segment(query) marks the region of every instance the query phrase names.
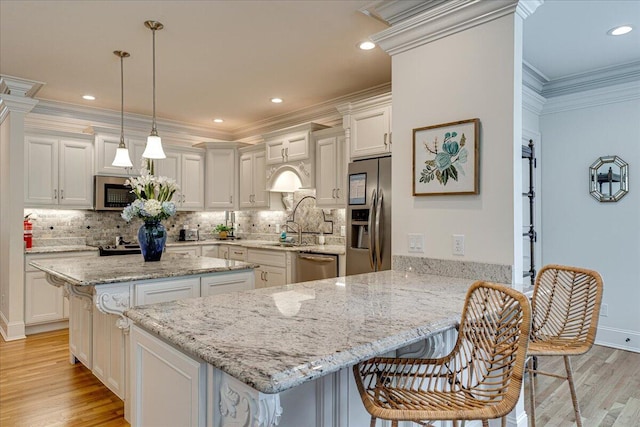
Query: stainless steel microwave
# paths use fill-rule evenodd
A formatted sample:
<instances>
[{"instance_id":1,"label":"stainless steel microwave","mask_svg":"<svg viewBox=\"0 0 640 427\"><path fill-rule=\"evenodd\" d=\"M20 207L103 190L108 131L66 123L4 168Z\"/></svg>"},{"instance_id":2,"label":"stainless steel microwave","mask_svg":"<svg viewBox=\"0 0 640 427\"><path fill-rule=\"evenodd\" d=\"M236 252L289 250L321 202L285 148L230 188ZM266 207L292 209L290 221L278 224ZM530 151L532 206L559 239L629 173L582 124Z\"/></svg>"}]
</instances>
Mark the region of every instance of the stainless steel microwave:
<instances>
[{"instance_id":1,"label":"stainless steel microwave","mask_svg":"<svg viewBox=\"0 0 640 427\"><path fill-rule=\"evenodd\" d=\"M128 178L124 177L104 176L96 175L94 192L95 198L95 210L99 211L116 210L121 210L135 200L135 195L131 191L131 187L124 183Z\"/></svg>"}]
</instances>

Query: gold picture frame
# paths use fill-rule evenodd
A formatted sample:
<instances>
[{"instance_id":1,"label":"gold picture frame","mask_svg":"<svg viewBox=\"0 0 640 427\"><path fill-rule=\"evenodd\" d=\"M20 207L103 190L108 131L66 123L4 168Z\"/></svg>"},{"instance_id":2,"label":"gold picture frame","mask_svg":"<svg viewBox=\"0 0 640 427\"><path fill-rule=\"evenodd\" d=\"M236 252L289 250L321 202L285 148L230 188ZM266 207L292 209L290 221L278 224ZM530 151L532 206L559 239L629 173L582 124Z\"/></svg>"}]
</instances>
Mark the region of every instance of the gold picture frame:
<instances>
[{"instance_id":1,"label":"gold picture frame","mask_svg":"<svg viewBox=\"0 0 640 427\"><path fill-rule=\"evenodd\" d=\"M413 196L454 195L467 195L479 193L479 134L480 122L478 118L441 124L413 129Z\"/></svg>"}]
</instances>

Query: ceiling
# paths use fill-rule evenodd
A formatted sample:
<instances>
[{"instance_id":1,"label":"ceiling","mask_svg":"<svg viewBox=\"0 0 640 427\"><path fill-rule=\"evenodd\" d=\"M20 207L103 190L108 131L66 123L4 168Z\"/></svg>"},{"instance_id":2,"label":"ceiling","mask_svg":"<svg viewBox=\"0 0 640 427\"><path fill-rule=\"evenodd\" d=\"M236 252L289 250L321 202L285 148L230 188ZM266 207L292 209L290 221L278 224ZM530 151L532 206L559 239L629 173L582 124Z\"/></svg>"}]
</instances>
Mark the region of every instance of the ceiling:
<instances>
[{"instance_id":1,"label":"ceiling","mask_svg":"<svg viewBox=\"0 0 640 427\"><path fill-rule=\"evenodd\" d=\"M355 47L358 42L386 28L385 24L358 11L371 1L298 0L220 1L24 1L0 0L0 73L46 83L37 98L120 111L120 63L113 50L125 50L132 55L125 60L125 111L132 113L152 115L152 32L143 25L146 20L159 20L166 27L156 34L157 117L198 125L234 135L253 124L392 81L390 57L379 49L364 52ZM524 59L549 79L640 60L640 0L621 1L599 0L547 0L524 24ZM637 31L618 38L607 36L606 31L620 23L633 23ZM81 96L88 93L96 96L96 101L84 101ZM270 103L272 97L284 98L283 104ZM216 116L225 119L223 124L212 123Z\"/></svg>"}]
</instances>

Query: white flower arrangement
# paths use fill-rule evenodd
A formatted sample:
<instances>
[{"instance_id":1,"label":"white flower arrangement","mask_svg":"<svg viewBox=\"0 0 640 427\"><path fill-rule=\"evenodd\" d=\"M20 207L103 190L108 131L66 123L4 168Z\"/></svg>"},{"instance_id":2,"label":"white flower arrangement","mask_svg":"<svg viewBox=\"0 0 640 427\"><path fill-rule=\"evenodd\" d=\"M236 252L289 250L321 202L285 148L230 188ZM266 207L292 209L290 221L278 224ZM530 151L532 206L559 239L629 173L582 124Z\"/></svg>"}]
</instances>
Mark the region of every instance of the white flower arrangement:
<instances>
[{"instance_id":1,"label":"white flower arrangement","mask_svg":"<svg viewBox=\"0 0 640 427\"><path fill-rule=\"evenodd\" d=\"M162 220L175 215L176 211L176 206L171 200L175 192L180 189L175 180L160 175L160 177L153 175L153 163L149 160L143 159L140 176L128 179L125 184L131 186L132 192L136 195L137 199L129 205L125 207L121 215L124 220L129 222L134 218L140 218L145 221Z\"/></svg>"}]
</instances>

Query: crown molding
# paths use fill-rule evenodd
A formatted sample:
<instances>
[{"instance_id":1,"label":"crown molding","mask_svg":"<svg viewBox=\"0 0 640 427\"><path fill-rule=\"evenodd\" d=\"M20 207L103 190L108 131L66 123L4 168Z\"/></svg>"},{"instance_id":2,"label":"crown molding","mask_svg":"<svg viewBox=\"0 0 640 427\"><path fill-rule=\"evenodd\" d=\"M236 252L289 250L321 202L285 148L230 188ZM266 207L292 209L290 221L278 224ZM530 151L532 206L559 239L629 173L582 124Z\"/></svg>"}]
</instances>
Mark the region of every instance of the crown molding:
<instances>
[{"instance_id":1,"label":"crown molding","mask_svg":"<svg viewBox=\"0 0 640 427\"><path fill-rule=\"evenodd\" d=\"M259 143L262 139L258 136L285 128L308 122L314 122L331 127L342 124L342 116L338 111L337 106L345 103L354 102L376 96L391 91L391 83L389 82L360 91L336 98L330 100L325 102L267 119L256 122L248 126L235 129L233 133L234 140L251 143Z\"/></svg>"},{"instance_id":2,"label":"crown molding","mask_svg":"<svg viewBox=\"0 0 640 427\"><path fill-rule=\"evenodd\" d=\"M488 22L515 13L519 5L519 0L490 1L472 0L451 0L444 2L435 1L430 3L431 7L427 8L417 15L400 22L388 29L373 35L371 39L392 56ZM518 13L520 15L531 13L542 3L538 0L527 2L528 7L521 7Z\"/></svg>"},{"instance_id":3,"label":"crown molding","mask_svg":"<svg viewBox=\"0 0 640 427\"><path fill-rule=\"evenodd\" d=\"M598 88L576 93L572 93L547 99L542 110L541 115L552 114L560 112L588 108L603 105L640 99L640 81L636 81L623 83L618 85Z\"/></svg>"},{"instance_id":4,"label":"crown molding","mask_svg":"<svg viewBox=\"0 0 640 427\"><path fill-rule=\"evenodd\" d=\"M118 111L89 107L49 100L41 100L38 106L34 108L33 113L85 124L87 126L120 127L120 112ZM157 119L158 131L161 137L165 134L188 137L197 137L203 139L209 139L232 140L232 134L218 131L204 127L163 119ZM151 117L132 113L125 113L124 119L125 123L125 129L149 133Z\"/></svg>"},{"instance_id":5,"label":"crown molding","mask_svg":"<svg viewBox=\"0 0 640 427\"><path fill-rule=\"evenodd\" d=\"M361 12L378 20L392 26L396 24L435 7L448 0L378 0L370 3L359 10Z\"/></svg>"},{"instance_id":6,"label":"crown molding","mask_svg":"<svg viewBox=\"0 0 640 427\"><path fill-rule=\"evenodd\" d=\"M540 94L546 98L550 98L575 93L621 84L640 81L640 61L636 61L629 63L616 65L551 80L544 83Z\"/></svg>"},{"instance_id":7,"label":"crown molding","mask_svg":"<svg viewBox=\"0 0 640 427\"><path fill-rule=\"evenodd\" d=\"M546 99L534 90L528 87L523 85L522 90L522 98L523 108L536 114L536 115L540 115L544 107Z\"/></svg>"},{"instance_id":8,"label":"crown molding","mask_svg":"<svg viewBox=\"0 0 640 427\"><path fill-rule=\"evenodd\" d=\"M0 94L7 94L19 97L24 97L33 98L38 91L43 87L45 83L37 81L25 79L17 77L5 75L0 75Z\"/></svg>"}]
</instances>

